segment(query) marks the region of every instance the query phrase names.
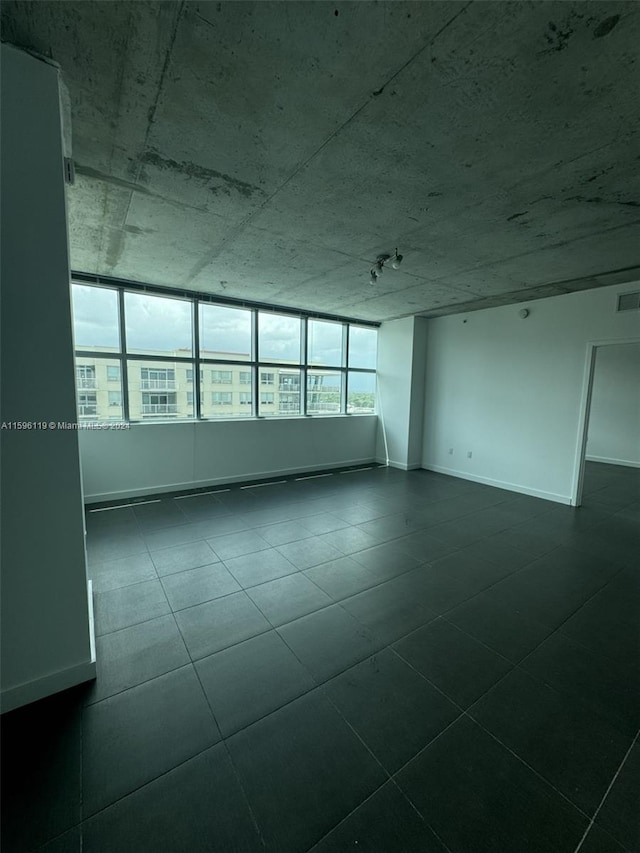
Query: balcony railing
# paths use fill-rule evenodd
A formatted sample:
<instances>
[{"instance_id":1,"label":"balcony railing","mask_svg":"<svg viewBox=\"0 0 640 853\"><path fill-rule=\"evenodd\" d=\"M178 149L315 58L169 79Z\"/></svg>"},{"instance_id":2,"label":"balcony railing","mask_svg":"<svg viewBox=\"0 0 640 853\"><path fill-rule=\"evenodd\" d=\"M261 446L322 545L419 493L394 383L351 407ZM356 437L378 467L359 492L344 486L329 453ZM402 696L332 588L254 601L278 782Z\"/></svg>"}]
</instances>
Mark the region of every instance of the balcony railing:
<instances>
[{"instance_id":1,"label":"balcony railing","mask_svg":"<svg viewBox=\"0 0 640 853\"><path fill-rule=\"evenodd\" d=\"M142 414L145 415L172 414L177 414L177 404L146 404L142 406Z\"/></svg>"},{"instance_id":2,"label":"balcony railing","mask_svg":"<svg viewBox=\"0 0 640 853\"><path fill-rule=\"evenodd\" d=\"M141 390L176 390L176 381L167 379L148 379L146 380L141 380Z\"/></svg>"},{"instance_id":3,"label":"balcony railing","mask_svg":"<svg viewBox=\"0 0 640 853\"><path fill-rule=\"evenodd\" d=\"M96 389L96 381L95 377L77 377L77 385L78 389Z\"/></svg>"}]
</instances>

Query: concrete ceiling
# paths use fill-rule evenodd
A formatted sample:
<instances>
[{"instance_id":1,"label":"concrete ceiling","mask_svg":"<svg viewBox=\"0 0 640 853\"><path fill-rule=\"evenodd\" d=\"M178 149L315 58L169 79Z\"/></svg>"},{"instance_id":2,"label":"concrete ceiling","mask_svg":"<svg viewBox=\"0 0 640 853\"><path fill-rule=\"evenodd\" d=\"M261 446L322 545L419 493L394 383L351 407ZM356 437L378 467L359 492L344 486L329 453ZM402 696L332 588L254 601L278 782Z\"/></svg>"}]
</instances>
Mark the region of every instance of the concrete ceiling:
<instances>
[{"instance_id":1,"label":"concrete ceiling","mask_svg":"<svg viewBox=\"0 0 640 853\"><path fill-rule=\"evenodd\" d=\"M428 316L521 301L640 277L640 5L636 2L273 2L18 2L3 0L2 38L58 61L71 96L76 184L69 189L71 259L74 270L372 320L419 314ZM386 270L375 286L369 285L369 270L377 255L398 246L405 259L399 271Z\"/></svg>"}]
</instances>

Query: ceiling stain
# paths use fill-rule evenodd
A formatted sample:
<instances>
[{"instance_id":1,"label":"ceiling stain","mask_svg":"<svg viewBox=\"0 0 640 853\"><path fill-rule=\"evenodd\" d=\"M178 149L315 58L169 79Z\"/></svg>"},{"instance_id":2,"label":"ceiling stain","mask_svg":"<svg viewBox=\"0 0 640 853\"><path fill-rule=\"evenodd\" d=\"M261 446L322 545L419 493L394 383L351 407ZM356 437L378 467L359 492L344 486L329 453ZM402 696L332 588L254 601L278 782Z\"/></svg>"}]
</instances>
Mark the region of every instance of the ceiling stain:
<instances>
[{"instance_id":1,"label":"ceiling stain","mask_svg":"<svg viewBox=\"0 0 640 853\"><path fill-rule=\"evenodd\" d=\"M609 34L618 23L620 19L620 15L613 15L603 20L593 32L593 38L601 38Z\"/></svg>"},{"instance_id":2,"label":"ceiling stain","mask_svg":"<svg viewBox=\"0 0 640 853\"><path fill-rule=\"evenodd\" d=\"M218 184L208 188L216 194L220 189L227 192L234 190L246 198L250 198L255 194L265 197L267 195L263 189L254 185L215 170L206 168L188 161L178 161L163 157L156 150L147 150L141 158L143 163L162 169L167 169L190 178ZM220 180L224 185L219 185Z\"/></svg>"}]
</instances>

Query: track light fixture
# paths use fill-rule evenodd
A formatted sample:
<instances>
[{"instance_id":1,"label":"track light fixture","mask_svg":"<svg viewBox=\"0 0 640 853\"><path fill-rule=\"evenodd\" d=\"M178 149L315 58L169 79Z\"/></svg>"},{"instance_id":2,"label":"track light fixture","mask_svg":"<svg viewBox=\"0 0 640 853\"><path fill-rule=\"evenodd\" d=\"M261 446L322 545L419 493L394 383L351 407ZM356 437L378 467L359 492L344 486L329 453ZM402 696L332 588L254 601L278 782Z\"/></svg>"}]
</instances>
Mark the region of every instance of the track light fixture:
<instances>
[{"instance_id":1,"label":"track light fixture","mask_svg":"<svg viewBox=\"0 0 640 853\"><path fill-rule=\"evenodd\" d=\"M385 264L390 262L393 269L398 269L403 261L403 256L398 253L397 247L393 256L385 253L378 256L375 263L370 272L370 285L375 285L378 279L383 272Z\"/></svg>"}]
</instances>

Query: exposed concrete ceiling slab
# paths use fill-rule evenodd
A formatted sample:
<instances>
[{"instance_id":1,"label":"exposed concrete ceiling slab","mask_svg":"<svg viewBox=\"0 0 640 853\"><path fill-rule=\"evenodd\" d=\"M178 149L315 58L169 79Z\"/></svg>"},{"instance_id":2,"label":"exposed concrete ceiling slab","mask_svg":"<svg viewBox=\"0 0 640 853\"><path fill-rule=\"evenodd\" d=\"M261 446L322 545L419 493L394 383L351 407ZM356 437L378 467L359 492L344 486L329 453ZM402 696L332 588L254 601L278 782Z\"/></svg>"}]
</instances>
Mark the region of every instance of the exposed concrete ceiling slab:
<instances>
[{"instance_id":1,"label":"exposed concrete ceiling slab","mask_svg":"<svg viewBox=\"0 0 640 853\"><path fill-rule=\"evenodd\" d=\"M72 2L5 0L1 8L3 39L57 60L70 93L77 181L68 194L72 267L81 271L373 320L416 314L430 316L534 298L633 278L640 261L640 7L635 1L483 2L175 2ZM400 271L387 270L372 288L368 272L377 255L397 248L406 257Z\"/></svg>"}]
</instances>

